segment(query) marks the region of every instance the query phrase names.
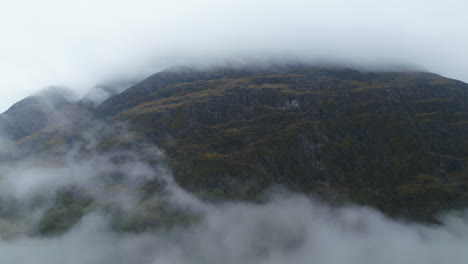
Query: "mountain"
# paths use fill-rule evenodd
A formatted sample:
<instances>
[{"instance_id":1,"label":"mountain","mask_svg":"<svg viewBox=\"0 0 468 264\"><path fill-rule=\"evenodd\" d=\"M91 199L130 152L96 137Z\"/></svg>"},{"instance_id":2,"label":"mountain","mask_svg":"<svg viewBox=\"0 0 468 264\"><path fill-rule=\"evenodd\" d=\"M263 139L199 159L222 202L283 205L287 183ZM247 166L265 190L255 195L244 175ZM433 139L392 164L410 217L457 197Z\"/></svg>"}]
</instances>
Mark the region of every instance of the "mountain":
<instances>
[{"instance_id":1,"label":"mountain","mask_svg":"<svg viewBox=\"0 0 468 264\"><path fill-rule=\"evenodd\" d=\"M28 97L16 103L5 112L0 115L0 130L9 137L13 139L19 139L21 138L39 131L57 122L58 118L57 114L64 106L71 104L71 92L61 87L49 87L34 95Z\"/></svg>"},{"instance_id":2,"label":"mountain","mask_svg":"<svg viewBox=\"0 0 468 264\"><path fill-rule=\"evenodd\" d=\"M162 148L176 181L184 188L205 199L215 200L258 200L264 192L273 186L285 186L291 190L314 195L335 203L354 202L375 207L390 215L424 220L433 219L439 211L467 206L468 168L468 84L430 73L418 72L366 72L345 68L329 68L298 65L294 66L201 69L175 68L157 73L91 108L82 102L72 104L64 101L52 108L75 118L68 129L60 129L48 121L47 112L31 99L17 103L1 116L5 129L22 147L31 149L29 155L64 152L80 141L86 141L81 132L95 129L102 132L95 143L99 151L118 149L136 149L143 144L153 144ZM129 132L113 129L124 125ZM97 119L104 125L95 126Z\"/></svg>"}]
</instances>

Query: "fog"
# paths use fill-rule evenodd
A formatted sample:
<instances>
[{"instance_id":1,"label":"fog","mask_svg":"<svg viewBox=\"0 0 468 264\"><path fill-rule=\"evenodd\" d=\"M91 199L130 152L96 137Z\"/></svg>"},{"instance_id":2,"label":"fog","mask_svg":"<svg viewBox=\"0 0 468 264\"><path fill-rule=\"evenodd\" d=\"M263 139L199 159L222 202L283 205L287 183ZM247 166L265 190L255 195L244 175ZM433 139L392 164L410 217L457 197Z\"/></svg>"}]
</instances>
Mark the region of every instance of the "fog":
<instances>
[{"instance_id":1,"label":"fog","mask_svg":"<svg viewBox=\"0 0 468 264\"><path fill-rule=\"evenodd\" d=\"M282 188L276 188L265 192L263 202L209 202L183 190L174 180L164 160L164 153L155 146L144 143L133 149L99 150L99 142L109 134L125 134L132 141L132 134L124 124L105 125L95 120L71 148L59 154L36 155L20 154L24 158L2 161L0 165L0 263L69 264L81 263L98 264L214 263L267 263L271 264L290 263L354 263L358 264L373 263L465 263L468 256L468 211L447 212L440 216L441 224L433 225L392 219L373 209L349 204L337 207L307 196L292 193ZM84 210L76 222L59 233L46 231L61 219L46 220L53 215L82 206ZM11 143L6 146L11 154L16 152ZM73 200L66 198L71 193ZM171 209L176 217L171 217Z\"/></svg>"},{"instance_id":2,"label":"fog","mask_svg":"<svg viewBox=\"0 0 468 264\"><path fill-rule=\"evenodd\" d=\"M114 264L133 263L303 263L417 263L465 263L468 255L465 249L468 244L468 220L465 215L447 217L443 226L429 226L397 222L386 218L370 208L354 207L332 208L301 196L279 196L264 204L232 203L213 205L208 204L198 211L202 216L201 220L189 226L169 229L160 229L139 233L116 232L111 229L109 216L98 212L90 212L71 230L60 236L48 237L33 237L25 235L18 236L0 241L0 259L2 263L36 263L40 264L69 263L110 263Z\"/></svg>"},{"instance_id":3,"label":"fog","mask_svg":"<svg viewBox=\"0 0 468 264\"><path fill-rule=\"evenodd\" d=\"M59 144L49 152L34 152L33 141L14 142L0 132L0 263L37 264L125 264L250 263L254 264L307 263L327 264L350 263L465 263L468 258L468 211L445 212L440 216L440 224L432 225L391 218L374 209L350 204L336 207L311 197L276 188L265 193L264 202L215 202L201 199L202 195L190 193L180 187L173 178L163 151L130 133L124 124L105 124L78 110L79 120L59 114L55 117L61 133L81 131L73 145L62 148ZM348 0L309 1L293 0L184 1L106 0L96 1L18 0L0 2L0 111L4 111L15 102L47 86L54 85L69 87L74 91L73 98L83 98L96 103L153 73L177 65L204 67L235 65L299 63L337 65L369 70L425 70L468 81L467 2L454 0L440 1L422 0L392 1ZM133 147L107 150L101 144L110 134L121 134Z\"/></svg>"},{"instance_id":4,"label":"fog","mask_svg":"<svg viewBox=\"0 0 468 264\"><path fill-rule=\"evenodd\" d=\"M15 1L1 1L0 10L0 109L4 110L15 102L36 90L49 85L67 85L84 94L95 85L113 79L138 80L150 74L174 65L221 65L226 63L277 62L298 61L312 63L328 63L372 69L412 69L425 70L467 81L468 39L466 32L468 18L465 14L468 4L461 0L436 1L432 0L388 0L384 1L350 0L307 1L303 0L215 1L211 0L193 1L102 0L98 1L19 0Z\"/></svg>"}]
</instances>

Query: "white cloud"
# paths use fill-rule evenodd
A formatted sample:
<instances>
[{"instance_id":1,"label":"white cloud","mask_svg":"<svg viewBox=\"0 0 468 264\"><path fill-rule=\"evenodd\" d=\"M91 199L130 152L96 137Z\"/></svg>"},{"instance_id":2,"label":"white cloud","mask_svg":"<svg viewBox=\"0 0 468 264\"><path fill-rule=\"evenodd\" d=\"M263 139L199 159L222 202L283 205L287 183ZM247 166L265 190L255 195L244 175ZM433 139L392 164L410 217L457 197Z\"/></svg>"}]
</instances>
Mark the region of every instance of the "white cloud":
<instances>
[{"instance_id":1,"label":"white cloud","mask_svg":"<svg viewBox=\"0 0 468 264\"><path fill-rule=\"evenodd\" d=\"M50 237L23 237L7 240L0 240L0 263L33 263L37 264L76 263L140 263L144 264L171 263L177 264L200 263L212 264L219 263L279 264L284 263L300 264L307 263L328 264L343 263L358 264L383 263L409 263L413 264L434 263L447 263L464 264L468 255L466 248L468 244L468 228L466 215L449 217L443 226L430 226L402 223L387 219L379 213L367 208L358 207L346 208L332 208L315 203L302 197L281 198L264 205L239 203L216 206L207 211L200 222L188 228L165 230L137 234L112 232L109 227L108 218L98 213L88 213L78 225L62 236Z\"/></svg>"},{"instance_id":2,"label":"white cloud","mask_svg":"<svg viewBox=\"0 0 468 264\"><path fill-rule=\"evenodd\" d=\"M466 30L468 19L464 12L468 7L467 2L462 0L432 1L413 0L403 1L340 0L316 1L288 0L190 1L186 0L164 1L135 0L131 1L105 0L97 1L20 0L0 2L0 106L2 110L33 91L51 84L67 84L82 92L88 89L97 82L118 76L144 76L171 64L204 63L218 63L227 60L264 60L271 57L298 58L308 61L327 61L371 67L390 65L414 65L451 77L468 81L468 70L466 64L468 60L468 37Z\"/></svg>"}]
</instances>

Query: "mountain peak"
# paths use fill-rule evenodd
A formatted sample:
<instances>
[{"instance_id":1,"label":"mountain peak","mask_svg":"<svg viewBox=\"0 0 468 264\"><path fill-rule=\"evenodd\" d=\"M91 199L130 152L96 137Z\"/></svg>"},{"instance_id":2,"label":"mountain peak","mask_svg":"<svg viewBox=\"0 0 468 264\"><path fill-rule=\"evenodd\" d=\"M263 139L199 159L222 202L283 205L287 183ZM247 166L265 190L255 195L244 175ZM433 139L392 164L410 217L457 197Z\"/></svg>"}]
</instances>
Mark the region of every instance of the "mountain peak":
<instances>
[{"instance_id":1,"label":"mountain peak","mask_svg":"<svg viewBox=\"0 0 468 264\"><path fill-rule=\"evenodd\" d=\"M6 111L0 115L0 130L8 137L12 139L18 139L32 134L48 126L57 120L57 112L63 107L70 104L74 101L74 93L64 87L52 86L45 88L37 93L26 98L14 104Z\"/></svg>"}]
</instances>

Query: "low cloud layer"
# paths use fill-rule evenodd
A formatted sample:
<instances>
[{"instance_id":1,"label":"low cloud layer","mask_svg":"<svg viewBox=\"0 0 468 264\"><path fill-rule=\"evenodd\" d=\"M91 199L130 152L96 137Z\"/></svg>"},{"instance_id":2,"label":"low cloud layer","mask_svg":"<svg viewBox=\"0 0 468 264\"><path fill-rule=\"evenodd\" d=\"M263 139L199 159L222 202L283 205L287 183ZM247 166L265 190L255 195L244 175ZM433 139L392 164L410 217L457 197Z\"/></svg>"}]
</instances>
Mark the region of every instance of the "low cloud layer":
<instances>
[{"instance_id":1,"label":"low cloud layer","mask_svg":"<svg viewBox=\"0 0 468 264\"><path fill-rule=\"evenodd\" d=\"M77 153L69 152L65 163L46 166L38 160L18 163L8 163L9 171L2 167L0 200L4 211L6 202L15 201L14 205L20 206L19 220L2 217L0 224L0 263L69 264L87 263L92 264L118 264L135 263L144 264L169 263L179 264L200 263L250 263L254 264L307 263L365 263L445 263L448 259L452 263L465 263L468 256L465 249L468 244L468 218L466 212L459 212L444 216L441 225L435 226L395 221L370 208L351 206L336 208L315 201L306 197L288 194L273 194L269 202L261 204L235 202L216 204L204 203L179 188L171 179L170 173L162 167L156 170L130 152L125 153L128 160L124 163L115 163L114 157L123 153L108 154L78 159L72 157ZM126 215L134 215L147 206L167 199L172 206L195 212L199 217L192 224L176 226L171 228L161 227L140 232L116 231L113 227L113 217L101 206L110 204L123 208ZM34 226L54 203L57 191L71 186L77 187L93 197L95 205L90 207L78 223L61 235L45 236L34 236ZM153 178L166 182L166 195L157 195L149 202L143 202L139 184ZM120 189L116 192L104 181L107 174L121 173L127 192Z\"/></svg>"},{"instance_id":2,"label":"low cloud layer","mask_svg":"<svg viewBox=\"0 0 468 264\"><path fill-rule=\"evenodd\" d=\"M331 63L371 69L413 68L427 70L468 82L468 70L466 65L468 40L466 29L468 18L464 13L468 4L463 0L431 1L416 0L404 1L395 0L381 1L357 0L305 1L301 0L283 1L276 0L244 1L190 1L186 0L166 1L135 1L111 0L67 2L55 0L36 1L28 0L2 2L0 9L0 109L4 110L13 103L40 88L53 84L70 86L83 94L96 84L115 79L139 79L163 68L179 64L216 65L231 63L302 61L314 63Z\"/></svg>"},{"instance_id":3,"label":"low cloud layer","mask_svg":"<svg viewBox=\"0 0 468 264\"><path fill-rule=\"evenodd\" d=\"M254 264L307 263L311 262L320 264L341 263L361 264L372 263L409 263L413 264L434 263L466 263L468 240L468 218L462 215L447 217L443 226L430 226L400 223L386 218L374 210L359 207L333 208L315 202L303 197L282 197L262 205L239 203L212 206L203 211L202 220L188 227L161 229L150 232L138 233L114 232L110 226L111 219L105 215L97 213L89 213L71 230L58 237L19 237L0 241L0 262L5 263L66 264L91 263L111 263L115 264L138 263L145 264L168 263L180 264L199 263L213 264L218 263L250 263Z\"/></svg>"},{"instance_id":4,"label":"low cloud layer","mask_svg":"<svg viewBox=\"0 0 468 264\"><path fill-rule=\"evenodd\" d=\"M143 142L139 147L124 124L104 125L96 120L88 120L84 131L69 149L55 148L58 153L48 151L36 156L33 152L22 153L6 140L2 155L23 156L22 159L0 159L0 263L37 264L156 264L161 263L184 264L234 264L241 263L252 264L313 263L322 264L349 263L353 264L380 263L409 263L413 264L440 263L466 263L468 240L468 214L464 211L445 213L439 226L393 220L372 209L358 206L333 207L304 196L281 191L271 192L264 203L242 202L206 202L180 188L165 165L163 153L156 147ZM115 148L105 151L102 147L103 140L109 139L109 133L123 141L127 139L135 144L132 148ZM62 229L60 223L68 223L66 228Z\"/></svg>"}]
</instances>

